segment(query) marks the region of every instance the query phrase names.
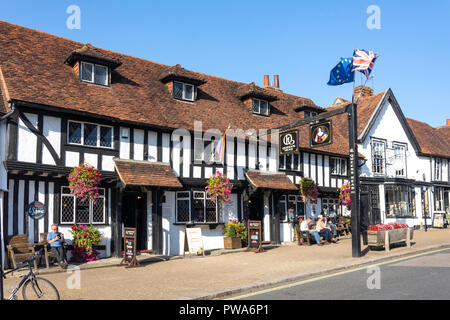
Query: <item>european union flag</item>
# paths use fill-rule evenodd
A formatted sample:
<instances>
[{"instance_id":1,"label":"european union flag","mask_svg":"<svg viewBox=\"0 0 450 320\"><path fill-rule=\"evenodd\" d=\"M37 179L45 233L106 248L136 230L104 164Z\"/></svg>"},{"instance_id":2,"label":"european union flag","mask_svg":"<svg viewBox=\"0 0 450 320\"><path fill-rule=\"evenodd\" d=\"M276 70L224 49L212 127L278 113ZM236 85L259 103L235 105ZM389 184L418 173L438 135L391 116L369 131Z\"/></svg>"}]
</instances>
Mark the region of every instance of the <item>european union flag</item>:
<instances>
[{"instance_id":1,"label":"european union flag","mask_svg":"<svg viewBox=\"0 0 450 320\"><path fill-rule=\"evenodd\" d=\"M331 70L330 75L330 79L328 83L327 84L331 86L340 85L345 84L343 83L353 82L354 80L354 70L352 73L353 63L352 64L353 59L351 58L341 58L341 61Z\"/></svg>"}]
</instances>

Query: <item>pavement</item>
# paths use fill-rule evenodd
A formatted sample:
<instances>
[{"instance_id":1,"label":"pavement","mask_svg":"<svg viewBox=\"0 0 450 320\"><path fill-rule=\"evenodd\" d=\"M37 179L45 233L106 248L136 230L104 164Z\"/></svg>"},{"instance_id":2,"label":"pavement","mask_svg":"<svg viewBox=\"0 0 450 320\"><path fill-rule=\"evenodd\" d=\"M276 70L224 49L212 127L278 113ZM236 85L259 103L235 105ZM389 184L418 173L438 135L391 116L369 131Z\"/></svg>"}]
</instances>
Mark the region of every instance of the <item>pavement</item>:
<instances>
[{"instance_id":1,"label":"pavement","mask_svg":"<svg viewBox=\"0 0 450 320\"><path fill-rule=\"evenodd\" d=\"M74 272L73 265L69 267L69 271L62 271L57 267L39 269L39 274L53 282L60 292L62 299L81 300L116 299L154 300L163 299L218 299L228 296L339 271L440 248L450 248L450 229L429 229L428 232L414 230L413 247L397 246L388 253L383 249L371 250L363 246L363 256L359 258L352 258L351 238L342 238L338 243L320 247L316 245L308 246L299 246L293 242L277 246L265 246L265 251L261 253L246 252L245 249L227 250L217 250L206 256L178 256L172 257L148 254L139 255L138 259L142 266L137 268L127 268L119 265L121 258L109 258L83 264L76 265L78 272ZM5 291L17 284L20 274L16 273L5 280Z\"/></svg>"}]
</instances>

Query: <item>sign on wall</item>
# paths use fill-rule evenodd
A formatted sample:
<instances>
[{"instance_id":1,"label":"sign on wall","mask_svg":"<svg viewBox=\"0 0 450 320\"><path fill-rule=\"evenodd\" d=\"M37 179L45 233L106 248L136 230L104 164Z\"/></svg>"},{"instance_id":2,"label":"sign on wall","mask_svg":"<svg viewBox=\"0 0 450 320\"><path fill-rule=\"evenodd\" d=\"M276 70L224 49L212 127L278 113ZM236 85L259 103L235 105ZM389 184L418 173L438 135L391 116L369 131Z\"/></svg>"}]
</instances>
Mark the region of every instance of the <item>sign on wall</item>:
<instances>
[{"instance_id":1,"label":"sign on wall","mask_svg":"<svg viewBox=\"0 0 450 320\"><path fill-rule=\"evenodd\" d=\"M32 201L27 207L27 212L30 218L37 220L41 219L46 215L47 211L46 205L38 201Z\"/></svg>"},{"instance_id":2,"label":"sign on wall","mask_svg":"<svg viewBox=\"0 0 450 320\"><path fill-rule=\"evenodd\" d=\"M313 147L317 147L327 145L332 143L332 124L331 120L325 120L327 121L318 122L320 123L310 125L310 146Z\"/></svg>"},{"instance_id":3,"label":"sign on wall","mask_svg":"<svg viewBox=\"0 0 450 320\"><path fill-rule=\"evenodd\" d=\"M298 152L299 140L298 142L299 135L299 131L297 130L293 130L288 132L280 133L279 136L280 150L280 154L285 154L289 153Z\"/></svg>"}]
</instances>

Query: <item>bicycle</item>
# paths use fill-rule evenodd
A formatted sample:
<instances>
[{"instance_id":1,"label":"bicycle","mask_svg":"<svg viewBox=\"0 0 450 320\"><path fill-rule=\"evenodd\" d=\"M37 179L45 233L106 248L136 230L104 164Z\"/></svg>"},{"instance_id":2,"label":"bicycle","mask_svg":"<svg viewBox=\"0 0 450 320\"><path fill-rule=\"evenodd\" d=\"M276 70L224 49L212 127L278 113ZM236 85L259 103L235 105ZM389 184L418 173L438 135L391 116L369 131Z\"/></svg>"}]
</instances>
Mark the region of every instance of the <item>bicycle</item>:
<instances>
[{"instance_id":1,"label":"bicycle","mask_svg":"<svg viewBox=\"0 0 450 320\"><path fill-rule=\"evenodd\" d=\"M46 279L38 277L34 274L32 267L32 262L36 259L42 254L42 249L41 251L36 252L34 256L25 260L22 264L16 268L5 273L4 274L0 268L3 277L6 278L6 275L24 267L28 267L29 271L23 278L16 287L12 290L8 300L17 300L17 296L16 294L23 285L22 294L24 300L60 300L59 292L53 283Z\"/></svg>"}]
</instances>

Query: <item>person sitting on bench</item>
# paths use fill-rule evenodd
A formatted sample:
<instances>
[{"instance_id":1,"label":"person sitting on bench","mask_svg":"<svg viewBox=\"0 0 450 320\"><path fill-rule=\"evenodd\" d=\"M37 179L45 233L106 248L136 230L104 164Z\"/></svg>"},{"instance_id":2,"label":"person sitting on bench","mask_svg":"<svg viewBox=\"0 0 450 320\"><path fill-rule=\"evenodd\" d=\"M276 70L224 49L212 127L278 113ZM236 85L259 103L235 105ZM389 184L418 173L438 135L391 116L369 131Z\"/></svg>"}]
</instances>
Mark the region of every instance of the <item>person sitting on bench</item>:
<instances>
[{"instance_id":1,"label":"person sitting on bench","mask_svg":"<svg viewBox=\"0 0 450 320\"><path fill-rule=\"evenodd\" d=\"M323 216L319 214L316 220L316 230L319 234L323 234L325 238L325 239L328 243L331 242L336 243L336 239L333 236L331 232L331 228L327 227L323 221Z\"/></svg>"},{"instance_id":2,"label":"person sitting on bench","mask_svg":"<svg viewBox=\"0 0 450 320\"><path fill-rule=\"evenodd\" d=\"M318 232L314 230L309 230L309 226L312 220L311 218L306 218L300 225L300 232L310 231L308 232L313 236L318 246L322 246L325 241L323 240L321 240L321 238Z\"/></svg>"},{"instance_id":3,"label":"person sitting on bench","mask_svg":"<svg viewBox=\"0 0 450 320\"><path fill-rule=\"evenodd\" d=\"M52 224L51 228L51 232L48 233L47 238L48 244L50 245L51 249L51 250L56 256L58 263L62 269L66 269L68 264L67 262L64 244L65 239L64 238L64 234L58 232L58 225L56 224Z\"/></svg>"},{"instance_id":4,"label":"person sitting on bench","mask_svg":"<svg viewBox=\"0 0 450 320\"><path fill-rule=\"evenodd\" d=\"M331 228L332 233L335 239L336 237L336 240L338 235L337 231L337 228L335 224L331 223L331 222L327 216L323 215L323 221L326 227Z\"/></svg>"}]
</instances>

